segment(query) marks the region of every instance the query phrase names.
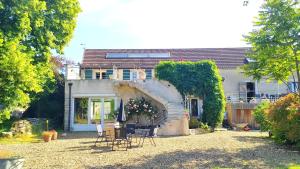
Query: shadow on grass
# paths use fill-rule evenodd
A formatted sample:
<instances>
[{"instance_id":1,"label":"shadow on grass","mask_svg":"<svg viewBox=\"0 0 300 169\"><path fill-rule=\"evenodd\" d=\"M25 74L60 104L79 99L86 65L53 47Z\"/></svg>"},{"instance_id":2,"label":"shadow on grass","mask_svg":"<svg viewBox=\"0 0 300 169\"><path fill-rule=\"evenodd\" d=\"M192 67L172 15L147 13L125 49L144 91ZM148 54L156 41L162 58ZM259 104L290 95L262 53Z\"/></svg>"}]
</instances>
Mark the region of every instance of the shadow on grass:
<instances>
[{"instance_id":1,"label":"shadow on grass","mask_svg":"<svg viewBox=\"0 0 300 169\"><path fill-rule=\"evenodd\" d=\"M279 149L295 153L298 153L300 156L300 152L299 150L296 146L283 144L279 144L275 142L275 140L269 137L265 136L254 137L252 136L234 136L232 137L241 142L250 143L264 143L272 146L272 148Z\"/></svg>"},{"instance_id":2,"label":"shadow on grass","mask_svg":"<svg viewBox=\"0 0 300 169\"><path fill-rule=\"evenodd\" d=\"M67 131L66 136L61 136L61 134L59 135L60 139L64 140L71 139L80 139L95 138L95 141L97 137L97 133L96 131L94 132L81 131L77 131L75 132L68 132Z\"/></svg>"},{"instance_id":3,"label":"shadow on grass","mask_svg":"<svg viewBox=\"0 0 300 169\"><path fill-rule=\"evenodd\" d=\"M106 169L113 168L131 168L135 169L144 168L287 168L291 164L300 164L300 155L296 153L289 152L283 149L278 149L278 147L269 140L260 137L242 136L234 136L234 138L241 142L246 143L261 143L253 148L239 148L236 152L232 151L227 151L224 149L211 149L205 150L197 149L190 151L179 150L173 152L163 153L153 156L142 156L134 162L130 161L126 164L127 163L120 163L112 165L108 165L99 167L97 166L88 166L85 168L94 169L98 169L102 168ZM152 150L155 151L155 148Z\"/></svg>"},{"instance_id":4,"label":"shadow on grass","mask_svg":"<svg viewBox=\"0 0 300 169\"><path fill-rule=\"evenodd\" d=\"M85 144L81 146L69 147L62 151L60 152L68 151L72 151L76 152L83 151L87 151L92 150L92 154L103 153L107 153L112 152L112 143L110 142L105 142L97 143L95 147L94 143L96 142L92 141L89 141L85 142L81 142L81 144ZM125 147L122 145L118 146L116 146L113 148L117 151L126 151ZM132 147L127 149L130 149L141 148L141 147L135 144L131 146Z\"/></svg>"}]
</instances>

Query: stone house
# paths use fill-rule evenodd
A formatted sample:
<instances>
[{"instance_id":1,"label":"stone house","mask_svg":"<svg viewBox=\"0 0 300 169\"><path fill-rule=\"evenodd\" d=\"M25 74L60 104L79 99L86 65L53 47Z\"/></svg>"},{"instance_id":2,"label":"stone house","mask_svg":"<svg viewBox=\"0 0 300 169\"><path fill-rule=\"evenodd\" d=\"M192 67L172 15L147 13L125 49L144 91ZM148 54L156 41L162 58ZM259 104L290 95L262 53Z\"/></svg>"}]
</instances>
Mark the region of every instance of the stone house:
<instances>
[{"instance_id":1,"label":"stone house","mask_svg":"<svg viewBox=\"0 0 300 169\"><path fill-rule=\"evenodd\" d=\"M154 69L159 62L167 60L180 61L214 60L218 67L223 80L224 91L228 102L249 102L262 97L267 97L271 99L275 99L289 91L285 85L274 82L268 82L263 80L259 82L245 76L239 67L250 61L246 58L245 54L249 48L192 48L188 49L84 49L83 60L80 65L66 65L65 104L65 114L64 125L66 130L77 131L89 131L96 130L95 123L101 123L104 127L110 125L112 121L110 114L118 108L121 98L125 104L129 98L144 97L151 100L159 109L160 115L153 123L160 125L159 132L160 135L183 135L188 134L188 116L200 117L202 112L202 102L201 98L190 96L184 100L180 94L173 85L165 81L156 80ZM242 122L236 119L234 121Z\"/></svg>"}]
</instances>

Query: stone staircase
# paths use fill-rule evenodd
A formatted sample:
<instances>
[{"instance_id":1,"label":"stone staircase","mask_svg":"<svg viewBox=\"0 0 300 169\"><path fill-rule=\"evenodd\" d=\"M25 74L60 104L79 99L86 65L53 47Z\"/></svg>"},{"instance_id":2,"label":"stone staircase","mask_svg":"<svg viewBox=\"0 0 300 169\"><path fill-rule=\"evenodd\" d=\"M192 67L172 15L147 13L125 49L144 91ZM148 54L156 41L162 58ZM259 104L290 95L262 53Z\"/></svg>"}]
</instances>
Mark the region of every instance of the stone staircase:
<instances>
[{"instance_id":1,"label":"stone staircase","mask_svg":"<svg viewBox=\"0 0 300 169\"><path fill-rule=\"evenodd\" d=\"M164 120L159 123L160 127L158 131L158 135L188 135L188 123L187 119L184 115L184 108L181 94L177 90L173 85L166 81L161 81L154 79L151 80L141 81L132 82L134 81L116 81L115 85L127 85L131 87L135 88L148 96L164 105L167 112Z\"/></svg>"}]
</instances>

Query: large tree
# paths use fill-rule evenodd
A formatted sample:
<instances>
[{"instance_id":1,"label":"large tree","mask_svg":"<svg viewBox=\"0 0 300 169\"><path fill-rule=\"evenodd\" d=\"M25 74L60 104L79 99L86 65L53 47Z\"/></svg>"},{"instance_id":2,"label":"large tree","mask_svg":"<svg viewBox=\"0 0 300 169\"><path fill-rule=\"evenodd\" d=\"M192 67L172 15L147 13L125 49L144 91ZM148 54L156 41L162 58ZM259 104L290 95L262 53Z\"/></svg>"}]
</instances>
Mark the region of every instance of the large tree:
<instances>
[{"instance_id":1,"label":"large tree","mask_svg":"<svg viewBox=\"0 0 300 169\"><path fill-rule=\"evenodd\" d=\"M75 0L0 0L0 88L0 120L9 116L10 112L17 107L25 107L30 101L30 96L34 93L42 92L46 87L47 82L54 80L53 67L50 61L51 57L51 52L63 53L64 48L71 38L75 29L77 16L80 11L79 1Z\"/></svg>"},{"instance_id":2,"label":"large tree","mask_svg":"<svg viewBox=\"0 0 300 169\"><path fill-rule=\"evenodd\" d=\"M22 117L23 117L46 118L50 120L51 127L58 128L63 128L64 106L64 75L62 74L62 70L64 66L65 65L62 64L70 62L59 56L55 57L53 55L50 62L54 64L53 65L54 77L55 81L47 81L45 86L48 88L43 91L44 92L37 93L33 95L32 96L29 106L23 114Z\"/></svg>"},{"instance_id":3,"label":"large tree","mask_svg":"<svg viewBox=\"0 0 300 169\"><path fill-rule=\"evenodd\" d=\"M287 84L291 77L295 83L298 84L297 92L300 96L300 17L299 2L295 0L267 0L262 6L259 15L254 23L255 29L246 36L246 41L250 43L252 47L252 49L248 56L251 62L244 66L245 72L248 75L253 77L258 80L265 78L272 80L277 80Z\"/></svg>"}]
</instances>

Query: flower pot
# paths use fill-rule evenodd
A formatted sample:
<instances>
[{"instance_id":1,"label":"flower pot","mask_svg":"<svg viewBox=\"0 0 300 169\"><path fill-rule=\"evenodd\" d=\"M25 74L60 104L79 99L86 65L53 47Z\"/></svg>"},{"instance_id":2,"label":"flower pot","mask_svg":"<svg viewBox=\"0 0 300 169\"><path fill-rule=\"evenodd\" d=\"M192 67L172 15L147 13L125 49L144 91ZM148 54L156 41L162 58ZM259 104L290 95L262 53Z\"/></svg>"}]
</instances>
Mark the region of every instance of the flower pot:
<instances>
[{"instance_id":1,"label":"flower pot","mask_svg":"<svg viewBox=\"0 0 300 169\"><path fill-rule=\"evenodd\" d=\"M46 135L48 136L43 136L43 140L46 142L47 142L51 141L52 137L51 135Z\"/></svg>"},{"instance_id":2,"label":"flower pot","mask_svg":"<svg viewBox=\"0 0 300 169\"><path fill-rule=\"evenodd\" d=\"M52 132L43 132L42 137L43 135L43 139L46 143L47 142L51 141L53 134Z\"/></svg>"},{"instance_id":3,"label":"flower pot","mask_svg":"<svg viewBox=\"0 0 300 169\"><path fill-rule=\"evenodd\" d=\"M3 169L22 169L23 167L24 159L22 158L9 158L5 159L0 159L0 168Z\"/></svg>"},{"instance_id":4,"label":"flower pot","mask_svg":"<svg viewBox=\"0 0 300 169\"><path fill-rule=\"evenodd\" d=\"M49 131L52 132L53 136L52 134L52 140L57 140L58 133L54 130Z\"/></svg>"}]
</instances>

